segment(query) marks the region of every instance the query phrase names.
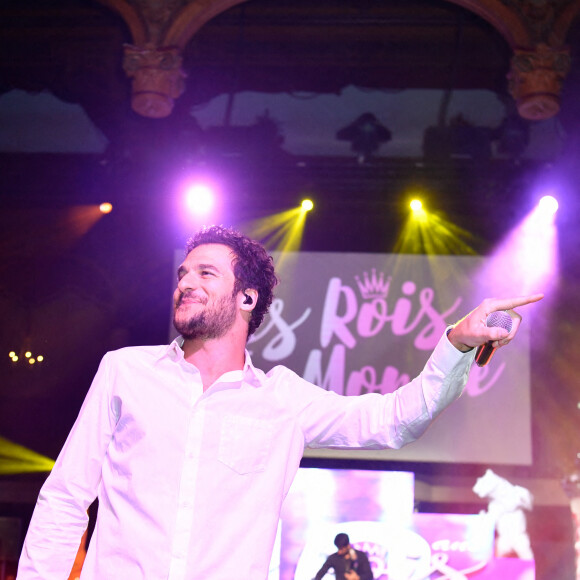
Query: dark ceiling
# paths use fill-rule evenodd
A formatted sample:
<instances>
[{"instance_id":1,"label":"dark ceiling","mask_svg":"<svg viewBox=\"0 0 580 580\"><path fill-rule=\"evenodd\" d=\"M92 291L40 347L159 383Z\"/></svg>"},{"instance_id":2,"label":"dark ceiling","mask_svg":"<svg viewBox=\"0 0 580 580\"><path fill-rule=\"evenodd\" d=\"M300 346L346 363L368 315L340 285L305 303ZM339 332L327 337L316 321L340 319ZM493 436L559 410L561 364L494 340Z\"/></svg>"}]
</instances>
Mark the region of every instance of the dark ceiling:
<instances>
[{"instance_id":1,"label":"dark ceiling","mask_svg":"<svg viewBox=\"0 0 580 580\"><path fill-rule=\"evenodd\" d=\"M242 91L336 93L348 85L389 90L412 88L482 88L506 94L506 75L509 69L510 48L500 34L489 24L468 10L444 1L414 0L381 2L325 1L314 4L305 0L280 1L254 0L234 7L210 20L192 39L184 50L184 66L187 76L187 89L179 104L186 109L219 94ZM121 68L123 44L132 41L125 23L116 13L98 3L87 0L68 0L54 3L27 0L3 2L0 8L0 90L5 91L15 87L33 91L48 89L63 99L81 103L108 136L113 137L116 128L106 122L122 117L128 105L129 84Z\"/></svg>"}]
</instances>

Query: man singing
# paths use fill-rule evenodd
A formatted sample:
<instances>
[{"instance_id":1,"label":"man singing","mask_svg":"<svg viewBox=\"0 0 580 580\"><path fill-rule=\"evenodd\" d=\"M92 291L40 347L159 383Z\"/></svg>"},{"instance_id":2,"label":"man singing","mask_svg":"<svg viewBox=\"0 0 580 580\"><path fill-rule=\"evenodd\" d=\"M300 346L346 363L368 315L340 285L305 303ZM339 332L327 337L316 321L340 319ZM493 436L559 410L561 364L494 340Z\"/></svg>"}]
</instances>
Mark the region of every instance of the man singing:
<instances>
[{"instance_id":1,"label":"man singing","mask_svg":"<svg viewBox=\"0 0 580 580\"><path fill-rule=\"evenodd\" d=\"M332 567L336 580L373 580L373 575L369 560L365 552L354 549L350 542L349 536L345 533L340 533L334 538L334 543L338 551L330 555L317 573L314 580L321 580Z\"/></svg>"},{"instance_id":2,"label":"man singing","mask_svg":"<svg viewBox=\"0 0 580 580\"><path fill-rule=\"evenodd\" d=\"M271 259L261 245L230 229L213 227L203 230L188 242L186 257L179 268L174 300L174 325L181 335L169 345L125 348L105 354L78 417L52 471L42 488L28 531L18 569L18 580L67 580L87 522L87 508L98 497L98 515L81 576L82 580L266 580L281 507L306 447L398 448L418 438L441 411L461 395L474 357L474 348L489 341L500 347L512 341L522 318L511 309L539 300L542 294L510 299L488 299L444 334L418 377L392 394L345 397L311 384L281 365L266 373L254 367L245 347L249 335L260 325L272 301L276 277ZM485 326L486 315L497 310L507 310L513 320L512 331Z\"/></svg>"}]
</instances>

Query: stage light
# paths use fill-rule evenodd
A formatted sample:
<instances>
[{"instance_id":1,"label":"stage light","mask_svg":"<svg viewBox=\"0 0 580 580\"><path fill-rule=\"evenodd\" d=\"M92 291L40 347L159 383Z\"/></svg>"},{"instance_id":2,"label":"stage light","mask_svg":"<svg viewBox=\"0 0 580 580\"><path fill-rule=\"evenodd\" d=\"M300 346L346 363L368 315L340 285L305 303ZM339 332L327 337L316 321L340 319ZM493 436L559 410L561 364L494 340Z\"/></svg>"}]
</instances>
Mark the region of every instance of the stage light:
<instances>
[{"instance_id":1,"label":"stage light","mask_svg":"<svg viewBox=\"0 0 580 580\"><path fill-rule=\"evenodd\" d=\"M539 210L546 215L550 215L550 216L554 215L557 211L559 207L558 201L554 197L550 195L546 195L541 198L538 204Z\"/></svg>"},{"instance_id":2,"label":"stage light","mask_svg":"<svg viewBox=\"0 0 580 580\"><path fill-rule=\"evenodd\" d=\"M305 199L300 206L263 218L247 224L247 229L251 237L261 240L267 248L280 253L276 265L278 270L281 271L285 256L288 252L296 252L300 250L301 243L308 212L312 209L314 204L311 200Z\"/></svg>"},{"instance_id":3,"label":"stage light","mask_svg":"<svg viewBox=\"0 0 580 580\"><path fill-rule=\"evenodd\" d=\"M0 454L4 460L0 464L0 475L6 475L33 472L48 472L53 468L54 464L53 460L37 453L20 445L10 441L0 436Z\"/></svg>"},{"instance_id":4,"label":"stage light","mask_svg":"<svg viewBox=\"0 0 580 580\"><path fill-rule=\"evenodd\" d=\"M211 211L214 206L215 198L214 192L209 185L202 183L195 183L187 187L185 195L186 204L189 210L196 215L206 215Z\"/></svg>"},{"instance_id":5,"label":"stage light","mask_svg":"<svg viewBox=\"0 0 580 580\"><path fill-rule=\"evenodd\" d=\"M100 213L106 214L111 213L111 212L113 208L112 204L108 202L103 202L105 203L100 204L99 209L102 212Z\"/></svg>"},{"instance_id":6,"label":"stage light","mask_svg":"<svg viewBox=\"0 0 580 580\"><path fill-rule=\"evenodd\" d=\"M476 287L492 289L498 295L522 295L542 291L549 297L551 289L558 279L559 264L558 259L558 234L554 218L558 202L551 196L545 196L508 234L500 243L478 275Z\"/></svg>"},{"instance_id":7,"label":"stage light","mask_svg":"<svg viewBox=\"0 0 580 580\"><path fill-rule=\"evenodd\" d=\"M366 112L361 115L350 124L337 131L336 136L337 140L348 141L351 143L351 150L357 154L359 164L364 164L370 161L382 144L391 140L392 136L391 131L386 127L380 123L374 114L370 112Z\"/></svg>"},{"instance_id":8,"label":"stage light","mask_svg":"<svg viewBox=\"0 0 580 580\"><path fill-rule=\"evenodd\" d=\"M24 352L24 359L22 360L27 360L30 365L44 361L44 355L33 355L32 351L27 350L29 351ZM16 351L13 350L9 352L9 356L13 363L17 363L20 359Z\"/></svg>"},{"instance_id":9,"label":"stage light","mask_svg":"<svg viewBox=\"0 0 580 580\"><path fill-rule=\"evenodd\" d=\"M469 242L472 236L469 232L451 223L442 213L429 212L425 210L421 201L415 198L410 204L412 212L408 214L406 222L403 226L394 247L393 253L410 254L443 255L455 254L468 255L475 253Z\"/></svg>"},{"instance_id":10,"label":"stage light","mask_svg":"<svg viewBox=\"0 0 580 580\"><path fill-rule=\"evenodd\" d=\"M421 200L417 198L412 198L409 205L411 210L410 220L417 223L420 222L426 223L428 221L429 217L425 209Z\"/></svg>"}]
</instances>

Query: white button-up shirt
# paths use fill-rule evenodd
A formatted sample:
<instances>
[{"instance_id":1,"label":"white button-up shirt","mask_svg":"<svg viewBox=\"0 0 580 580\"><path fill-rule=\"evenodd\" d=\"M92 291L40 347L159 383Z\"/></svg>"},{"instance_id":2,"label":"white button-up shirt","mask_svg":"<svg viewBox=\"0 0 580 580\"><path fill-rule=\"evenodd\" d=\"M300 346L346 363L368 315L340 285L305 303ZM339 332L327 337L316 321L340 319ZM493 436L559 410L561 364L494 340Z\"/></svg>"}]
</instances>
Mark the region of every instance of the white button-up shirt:
<instances>
[{"instance_id":1,"label":"white button-up shirt","mask_svg":"<svg viewBox=\"0 0 580 580\"><path fill-rule=\"evenodd\" d=\"M19 564L17 580L66 580L87 524L87 507L99 497L98 517L80 578L94 580L262 580L266 579L282 502L290 487L305 447L398 448L421 435L435 416L462 393L473 357L455 349L444 335L419 377L392 394L344 397L312 385L282 365L265 374L253 366L248 354L243 371L225 373L204 393L198 369L184 360L179 338L170 345L126 348L105 355L68 439L40 493Z\"/></svg>"}]
</instances>

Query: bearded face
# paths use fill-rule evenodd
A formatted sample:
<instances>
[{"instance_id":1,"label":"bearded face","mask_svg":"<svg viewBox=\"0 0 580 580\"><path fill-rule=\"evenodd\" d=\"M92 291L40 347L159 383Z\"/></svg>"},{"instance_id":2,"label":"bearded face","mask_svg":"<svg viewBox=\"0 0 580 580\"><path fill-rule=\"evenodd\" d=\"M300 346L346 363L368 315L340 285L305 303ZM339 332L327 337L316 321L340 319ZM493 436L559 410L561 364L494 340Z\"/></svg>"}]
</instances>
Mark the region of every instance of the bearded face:
<instances>
[{"instance_id":1,"label":"bearded face","mask_svg":"<svg viewBox=\"0 0 580 580\"><path fill-rule=\"evenodd\" d=\"M236 290L236 281L233 270L234 255L230 248L221 244L205 244L194 248L187 256L178 269L178 281L174 296L174 325L178 332L187 340L199 339L203 340L218 339L226 335L235 325L239 314L241 293Z\"/></svg>"},{"instance_id":2,"label":"bearded face","mask_svg":"<svg viewBox=\"0 0 580 580\"><path fill-rule=\"evenodd\" d=\"M226 295L210 300L207 296L197 297L193 291L187 291L176 300L173 323L176 329L186 340L199 339L205 340L220 338L227 334L234 323L236 316L236 301L233 295Z\"/></svg>"}]
</instances>

